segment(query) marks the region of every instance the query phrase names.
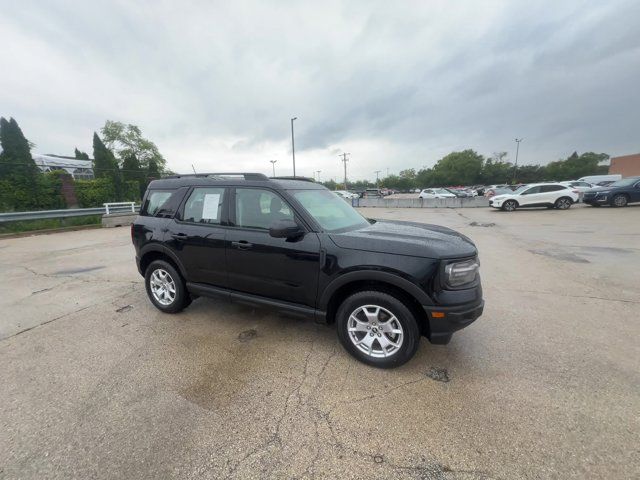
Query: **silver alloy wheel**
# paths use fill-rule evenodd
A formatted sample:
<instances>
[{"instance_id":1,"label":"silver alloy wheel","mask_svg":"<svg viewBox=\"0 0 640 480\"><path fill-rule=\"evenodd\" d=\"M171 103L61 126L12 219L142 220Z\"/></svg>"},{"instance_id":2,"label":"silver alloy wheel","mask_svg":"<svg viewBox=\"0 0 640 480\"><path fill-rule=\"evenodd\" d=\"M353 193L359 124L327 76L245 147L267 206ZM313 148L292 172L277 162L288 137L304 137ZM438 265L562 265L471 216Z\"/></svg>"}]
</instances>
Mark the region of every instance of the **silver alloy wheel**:
<instances>
[{"instance_id":1,"label":"silver alloy wheel","mask_svg":"<svg viewBox=\"0 0 640 480\"><path fill-rule=\"evenodd\" d=\"M558 200L557 204L557 208L560 209L566 209L570 208L571 204L570 200L566 198L562 198Z\"/></svg>"},{"instance_id":2,"label":"silver alloy wheel","mask_svg":"<svg viewBox=\"0 0 640 480\"><path fill-rule=\"evenodd\" d=\"M388 357L395 354L402 347L404 336L402 325L395 315L385 308L377 305L364 305L352 312L347 323L348 335L353 344L361 351L367 355L376 358Z\"/></svg>"},{"instance_id":3,"label":"silver alloy wheel","mask_svg":"<svg viewBox=\"0 0 640 480\"><path fill-rule=\"evenodd\" d=\"M616 195L613 200L615 205L618 207L622 207L626 206L627 202L627 198L623 195Z\"/></svg>"},{"instance_id":4,"label":"silver alloy wheel","mask_svg":"<svg viewBox=\"0 0 640 480\"><path fill-rule=\"evenodd\" d=\"M504 205L506 211L513 211L516 209L516 205L514 201L506 201Z\"/></svg>"},{"instance_id":5,"label":"silver alloy wheel","mask_svg":"<svg viewBox=\"0 0 640 480\"><path fill-rule=\"evenodd\" d=\"M150 277L150 286L152 294L156 301L162 305L166 306L170 305L174 302L176 295L176 286L174 281L170 274L164 269L159 268L154 270Z\"/></svg>"}]
</instances>

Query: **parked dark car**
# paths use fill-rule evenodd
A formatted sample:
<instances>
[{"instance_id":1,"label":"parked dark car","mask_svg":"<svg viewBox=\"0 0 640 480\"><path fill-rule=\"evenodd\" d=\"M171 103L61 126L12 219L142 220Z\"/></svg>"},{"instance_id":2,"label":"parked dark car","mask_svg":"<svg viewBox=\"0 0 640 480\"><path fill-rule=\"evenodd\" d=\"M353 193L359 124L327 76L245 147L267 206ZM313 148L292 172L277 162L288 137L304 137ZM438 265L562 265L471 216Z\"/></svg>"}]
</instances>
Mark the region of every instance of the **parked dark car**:
<instances>
[{"instance_id":1,"label":"parked dark car","mask_svg":"<svg viewBox=\"0 0 640 480\"><path fill-rule=\"evenodd\" d=\"M363 193L362 198L381 198L384 196L383 192L379 189L366 189Z\"/></svg>"},{"instance_id":2,"label":"parked dark car","mask_svg":"<svg viewBox=\"0 0 640 480\"><path fill-rule=\"evenodd\" d=\"M347 203L321 185L308 181L270 179L262 174L181 174L151 182L143 199L141 211L131 228L138 270L144 276L147 293L152 303L163 312L177 313L199 296L217 296L239 302L272 307L290 313L309 316L322 323L336 324L339 339L346 349L359 360L378 367L393 367L403 364L415 354L422 334L435 344L447 344L454 331L467 326L482 314L483 303L477 249L469 238L445 227L408 222L367 220Z\"/></svg>"},{"instance_id":3,"label":"parked dark car","mask_svg":"<svg viewBox=\"0 0 640 480\"><path fill-rule=\"evenodd\" d=\"M600 187L588 190L584 193L583 202L592 206L597 207L604 205L608 205L616 207L623 207L631 203L640 202L640 177L630 177L614 182L608 186Z\"/></svg>"}]
</instances>

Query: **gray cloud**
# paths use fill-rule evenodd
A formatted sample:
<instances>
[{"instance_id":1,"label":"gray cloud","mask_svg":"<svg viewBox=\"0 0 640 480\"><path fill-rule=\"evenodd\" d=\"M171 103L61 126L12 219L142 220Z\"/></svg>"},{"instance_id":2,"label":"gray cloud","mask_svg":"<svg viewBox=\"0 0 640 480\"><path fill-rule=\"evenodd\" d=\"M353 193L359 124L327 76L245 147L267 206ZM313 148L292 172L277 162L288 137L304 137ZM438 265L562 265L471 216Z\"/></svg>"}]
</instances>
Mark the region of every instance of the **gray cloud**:
<instances>
[{"instance_id":1,"label":"gray cloud","mask_svg":"<svg viewBox=\"0 0 640 480\"><path fill-rule=\"evenodd\" d=\"M523 136L522 158L525 162L545 163L576 151L592 150L618 154L638 152L640 53L640 3L633 1L589 2L425 2L390 4L386 2L257 2L12 2L0 0L0 42L11 47L0 50L0 115L15 117L39 152L70 153L75 146L90 150L91 133L109 118L137 124L161 147L173 169L187 171L193 162L211 170L235 166L268 172L268 159L279 158L278 168L289 168L290 144L289 118L295 115L299 169L306 173L320 169L328 176L340 176L339 150L353 153L349 167L354 177L373 177L373 170L428 166L453 149L474 148L483 153L513 149L513 138Z\"/></svg>"}]
</instances>

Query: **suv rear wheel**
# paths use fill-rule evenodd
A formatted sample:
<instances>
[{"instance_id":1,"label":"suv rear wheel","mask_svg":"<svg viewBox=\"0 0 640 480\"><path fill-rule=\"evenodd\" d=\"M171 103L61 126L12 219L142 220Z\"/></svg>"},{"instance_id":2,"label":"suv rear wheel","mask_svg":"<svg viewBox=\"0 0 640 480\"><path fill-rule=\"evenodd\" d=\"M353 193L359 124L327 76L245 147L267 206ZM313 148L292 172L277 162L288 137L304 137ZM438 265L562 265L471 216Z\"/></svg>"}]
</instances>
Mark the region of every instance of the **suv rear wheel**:
<instances>
[{"instance_id":1,"label":"suv rear wheel","mask_svg":"<svg viewBox=\"0 0 640 480\"><path fill-rule=\"evenodd\" d=\"M414 355L418 347L420 338L419 328L412 312L397 298L386 293L375 291L363 291L354 294L347 298L339 307L336 318L339 339L348 352L362 362L381 368L391 368L399 366L410 360Z\"/></svg>"},{"instance_id":2,"label":"suv rear wheel","mask_svg":"<svg viewBox=\"0 0 640 480\"><path fill-rule=\"evenodd\" d=\"M565 209L569 209L571 206L573 202L570 198L566 197L562 197L555 201L555 208L558 209L564 210Z\"/></svg>"},{"instance_id":3,"label":"suv rear wheel","mask_svg":"<svg viewBox=\"0 0 640 480\"><path fill-rule=\"evenodd\" d=\"M148 265L145 274L145 286L149 298L156 308L166 313L176 313L187 307L191 302L191 298L186 290L184 282L182 278L175 268L169 263L163 260L155 260Z\"/></svg>"}]
</instances>

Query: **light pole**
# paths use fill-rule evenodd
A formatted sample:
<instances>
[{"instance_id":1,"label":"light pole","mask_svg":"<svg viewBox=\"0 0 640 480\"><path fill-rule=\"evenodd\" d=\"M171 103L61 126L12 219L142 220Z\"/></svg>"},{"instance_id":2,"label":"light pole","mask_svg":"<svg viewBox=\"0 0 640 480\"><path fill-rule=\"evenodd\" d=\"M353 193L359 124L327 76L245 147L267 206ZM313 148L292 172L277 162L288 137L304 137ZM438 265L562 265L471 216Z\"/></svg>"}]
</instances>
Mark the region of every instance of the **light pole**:
<instances>
[{"instance_id":1,"label":"light pole","mask_svg":"<svg viewBox=\"0 0 640 480\"><path fill-rule=\"evenodd\" d=\"M270 160L271 165L272 163L273 173L273 177L275 177L275 163L278 161L276 160Z\"/></svg>"},{"instance_id":2,"label":"light pole","mask_svg":"<svg viewBox=\"0 0 640 480\"><path fill-rule=\"evenodd\" d=\"M344 164L344 186L345 190L348 190L347 183L347 160L348 162L347 156L351 154L349 153L343 153L338 156L342 157L342 161Z\"/></svg>"},{"instance_id":3,"label":"light pole","mask_svg":"<svg viewBox=\"0 0 640 480\"><path fill-rule=\"evenodd\" d=\"M374 172L376 173L376 187L379 187L379 174L381 171L379 170Z\"/></svg>"},{"instance_id":4,"label":"light pole","mask_svg":"<svg viewBox=\"0 0 640 480\"><path fill-rule=\"evenodd\" d=\"M512 183L515 183L517 171L518 161L519 149L519 145L523 138L518 139L517 137L515 140L515 141L517 144L516 156L515 161L514 171Z\"/></svg>"},{"instance_id":5,"label":"light pole","mask_svg":"<svg viewBox=\"0 0 640 480\"><path fill-rule=\"evenodd\" d=\"M315 172L318 174L318 181L320 184L320 176L321 170L319 170Z\"/></svg>"},{"instance_id":6,"label":"light pole","mask_svg":"<svg viewBox=\"0 0 640 480\"><path fill-rule=\"evenodd\" d=\"M291 135L292 147L293 167L293 174L294 178L296 175L295 156L295 152L294 131L294 121L297 120L297 117L293 117L292 119L291 117Z\"/></svg>"}]
</instances>

